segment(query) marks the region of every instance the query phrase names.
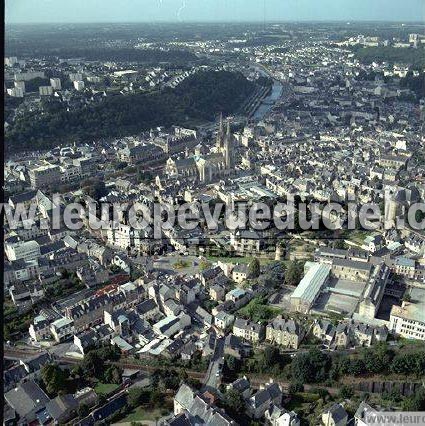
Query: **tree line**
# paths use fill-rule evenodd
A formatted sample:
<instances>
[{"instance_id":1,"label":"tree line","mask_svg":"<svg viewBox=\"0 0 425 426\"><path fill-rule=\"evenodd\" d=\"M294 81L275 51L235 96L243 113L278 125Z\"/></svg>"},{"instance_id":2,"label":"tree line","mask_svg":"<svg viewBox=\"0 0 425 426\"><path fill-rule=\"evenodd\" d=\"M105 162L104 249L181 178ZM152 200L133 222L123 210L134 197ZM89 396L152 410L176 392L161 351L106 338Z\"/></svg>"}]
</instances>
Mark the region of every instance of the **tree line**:
<instances>
[{"instance_id":1,"label":"tree line","mask_svg":"<svg viewBox=\"0 0 425 426\"><path fill-rule=\"evenodd\" d=\"M10 125L5 134L5 149L10 152L49 149L60 144L64 144L77 140L86 142L106 137L121 137L136 134L157 126L183 125L189 121L209 121L214 119L219 112L228 115L236 112L246 98L254 92L256 84L249 81L240 73L205 71L189 77L174 89L167 88L159 92L124 96L110 96L100 103L81 107L68 111L66 103L60 103L52 99L53 107L46 106L44 114L29 111Z\"/></svg>"}]
</instances>

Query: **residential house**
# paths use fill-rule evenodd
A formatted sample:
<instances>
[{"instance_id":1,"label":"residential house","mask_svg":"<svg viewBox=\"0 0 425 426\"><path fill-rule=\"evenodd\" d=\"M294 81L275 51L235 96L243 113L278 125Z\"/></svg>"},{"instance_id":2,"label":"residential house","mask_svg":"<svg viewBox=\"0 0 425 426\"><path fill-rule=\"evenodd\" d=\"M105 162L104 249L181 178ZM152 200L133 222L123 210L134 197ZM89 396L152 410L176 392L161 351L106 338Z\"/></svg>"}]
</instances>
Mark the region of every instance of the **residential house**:
<instances>
[{"instance_id":1,"label":"residential house","mask_svg":"<svg viewBox=\"0 0 425 426\"><path fill-rule=\"evenodd\" d=\"M202 424L227 426L236 425L236 423L221 409L215 406L211 394L206 393L202 394L194 391L188 386L186 384L182 384L174 398L174 417L166 421L166 424L175 426L180 425Z\"/></svg>"},{"instance_id":2,"label":"residential house","mask_svg":"<svg viewBox=\"0 0 425 426\"><path fill-rule=\"evenodd\" d=\"M201 282L204 287L209 287L210 283L212 283L219 275L223 274L223 270L218 266L215 266L204 270L200 272L199 277Z\"/></svg>"},{"instance_id":3,"label":"residential house","mask_svg":"<svg viewBox=\"0 0 425 426\"><path fill-rule=\"evenodd\" d=\"M271 426L300 426L300 420L297 414L293 411L288 411L278 406L273 404L265 413L265 417Z\"/></svg>"},{"instance_id":4,"label":"residential house","mask_svg":"<svg viewBox=\"0 0 425 426\"><path fill-rule=\"evenodd\" d=\"M146 320L150 320L156 317L160 312L158 307L154 299L148 299L136 305L135 310L141 319Z\"/></svg>"},{"instance_id":5,"label":"residential house","mask_svg":"<svg viewBox=\"0 0 425 426\"><path fill-rule=\"evenodd\" d=\"M325 426L346 426L348 419L348 415L343 406L339 403L334 403L322 413L322 424Z\"/></svg>"},{"instance_id":6,"label":"residential house","mask_svg":"<svg viewBox=\"0 0 425 426\"><path fill-rule=\"evenodd\" d=\"M46 405L46 410L55 424L63 424L67 422L77 415L78 403L74 396L70 394L66 394L64 395L60 395L53 399L49 401Z\"/></svg>"},{"instance_id":7,"label":"residential house","mask_svg":"<svg viewBox=\"0 0 425 426\"><path fill-rule=\"evenodd\" d=\"M244 377L239 378L232 383L228 385L227 386L227 390L234 390L240 394L241 394L244 399L247 399L251 397L252 391L250 383L248 379L244 376Z\"/></svg>"},{"instance_id":8,"label":"residential house","mask_svg":"<svg viewBox=\"0 0 425 426\"><path fill-rule=\"evenodd\" d=\"M29 325L29 334L32 339L37 342L44 340L48 340L52 337L50 329L51 320L40 314L34 318L33 322Z\"/></svg>"},{"instance_id":9,"label":"residential house","mask_svg":"<svg viewBox=\"0 0 425 426\"><path fill-rule=\"evenodd\" d=\"M74 322L72 319L66 318L61 318L51 323L50 330L52 334L55 341L59 343L67 340L71 338L75 333Z\"/></svg>"},{"instance_id":10,"label":"residential house","mask_svg":"<svg viewBox=\"0 0 425 426\"><path fill-rule=\"evenodd\" d=\"M210 287L209 292L210 298L215 301L223 301L225 297L225 288L217 284L215 284Z\"/></svg>"},{"instance_id":11,"label":"residential house","mask_svg":"<svg viewBox=\"0 0 425 426\"><path fill-rule=\"evenodd\" d=\"M173 315L165 317L165 318L153 325L153 329L157 334L162 335L167 337L171 337L180 331L191 325L191 320L189 316L185 313L181 313L178 317Z\"/></svg>"},{"instance_id":12,"label":"residential house","mask_svg":"<svg viewBox=\"0 0 425 426\"><path fill-rule=\"evenodd\" d=\"M372 417L379 413L378 411L373 408L368 404L366 402L362 401L359 405L359 406L355 413L354 418L354 425L357 426L369 426L371 422L367 419L371 417Z\"/></svg>"},{"instance_id":13,"label":"residential house","mask_svg":"<svg viewBox=\"0 0 425 426\"><path fill-rule=\"evenodd\" d=\"M248 265L244 264L238 264L236 265L235 265L232 271L232 279L237 283L241 283L247 280L249 276L249 270Z\"/></svg>"},{"instance_id":14,"label":"residential house","mask_svg":"<svg viewBox=\"0 0 425 426\"><path fill-rule=\"evenodd\" d=\"M247 411L249 416L255 419L259 419L263 417L266 411L273 405L281 406L282 398L282 391L279 385L272 382L267 384L259 390L252 396L251 396L247 402Z\"/></svg>"},{"instance_id":15,"label":"residential house","mask_svg":"<svg viewBox=\"0 0 425 426\"><path fill-rule=\"evenodd\" d=\"M235 288L226 294L225 299L226 301L230 301L234 303L236 309L237 309L243 306L248 303L251 298L251 293L243 289L239 288Z\"/></svg>"},{"instance_id":16,"label":"residential house","mask_svg":"<svg viewBox=\"0 0 425 426\"><path fill-rule=\"evenodd\" d=\"M333 341L335 336L335 328L332 323L326 320L315 320L312 330L313 335L322 341L325 345L329 347Z\"/></svg>"},{"instance_id":17,"label":"residential house","mask_svg":"<svg viewBox=\"0 0 425 426\"><path fill-rule=\"evenodd\" d=\"M33 422L37 421L37 414L43 411L50 399L38 385L34 381L30 380L20 384L15 388L5 393L4 397L8 405L13 409L14 409L19 416L21 424L30 424Z\"/></svg>"},{"instance_id":18,"label":"residential house","mask_svg":"<svg viewBox=\"0 0 425 426\"><path fill-rule=\"evenodd\" d=\"M240 337L253 343L258 343L262 341L264 337L264 326L251 321L242 319L240 318L236 318L233 327L233 334L238 337Z\"/></svg>"},{"instance_id":19,"label":"residential house","mask_svg":"<svg viewBox=\"0 0 425 426\"><path fill-rule=\"evenodd\" d=\"M224 351L225 355L230 355L238 359L241 359L248 356L252 353L252 346L248 343L243 341L238 337L231 333L226 336L225 341Z\"/></svg>"},{"instance_id":20,"label":"residential house","mask_svg":"<svg viewBox=\"0 0 425 426\"><path fill-rule=\"evenodd\" d=\"M349 324L342 322L337 325L335 329L334 340L333 345L338 348L347 348L350 344L350 328Z\"/></svg>"},{"instance_id":21,"label":"residential house","mask_svg":"<svg viewBox=\"0 0 425 426\"><path fill-rule=\"evenodd\" d=\"M291 319L286 320L280 316L275 319L270 323L266 327L266 339L272 343L277 344L285 348L298 349L300 343L303 336L302 330L299 324L295 321Z\"/></svg>"},{"instance_id":22,"label":"residential house","mask_svg":"<svg viewBox=\"0 0 425 426\"><path fill-rule=\"evenodd\" d=\"M214 318L214 324L223 331L232 325L235 319L235 317L227 312L222 311L217 313Z\"/></svg>"}]
</instances>

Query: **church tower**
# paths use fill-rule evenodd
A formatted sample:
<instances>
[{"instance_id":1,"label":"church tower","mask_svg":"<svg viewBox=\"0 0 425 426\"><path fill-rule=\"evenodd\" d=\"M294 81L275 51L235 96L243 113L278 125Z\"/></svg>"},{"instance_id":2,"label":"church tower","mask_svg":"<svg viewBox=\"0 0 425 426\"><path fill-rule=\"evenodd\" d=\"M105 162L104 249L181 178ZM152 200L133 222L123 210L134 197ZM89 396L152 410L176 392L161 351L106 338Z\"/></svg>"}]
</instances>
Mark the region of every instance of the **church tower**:
<instances>
[{"instance_id":1,"label":"church tower","mask_svg":"<svg viewBox=\"0 0 425 426\"><path fill-rule=\"evenodd\" d=\"M218 131L216 143L217 150L220 152L224 147L224 135L223 116L221 112L220 114L219 129Z\"/></svg>"},{"instance_id":2,"label":"church tower","mask_svg":"<svg viewBox=\"0 0 425 426\"><path fill-rule=\"evenodd\" d=\"M232 138L233 138L230 127L230 120L228 120L227 123L227 131L224 140L224 149L225 165L227 170L232 169L234 168L233 159L233 147Z\"/></svg>"}]
</instances>

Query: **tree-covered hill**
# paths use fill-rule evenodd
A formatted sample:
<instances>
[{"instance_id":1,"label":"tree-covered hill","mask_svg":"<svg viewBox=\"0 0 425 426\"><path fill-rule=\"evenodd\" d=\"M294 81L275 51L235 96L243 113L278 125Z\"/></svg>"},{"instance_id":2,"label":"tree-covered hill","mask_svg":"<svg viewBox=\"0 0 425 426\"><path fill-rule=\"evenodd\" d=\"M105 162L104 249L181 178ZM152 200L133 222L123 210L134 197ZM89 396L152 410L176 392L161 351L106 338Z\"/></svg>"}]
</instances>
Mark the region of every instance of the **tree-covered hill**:
<instances>
[{"instance_id":1,"label":"tree-covered hill","mask_svg":"<svg viewBox=\"0 0 425 426\"><path fill-rule=\"evenodd\" d=\"M133 135L156 126L182 125L193 120L198 121L211 121L220 112L226 115L235 113L256 88L255 84L247 80L242 74L223 71L204 71L189 77L174 89L168 88L156 93L111 96L99 103L68 111L66 104L52 98L45 103L43 114L39 112L28 112L10 125L5 136L6 152L11 153L26 150L40 150L77 140L82 141L89 141L105 137Z\"/></svg>"},{"instance_id":2,"label":"tree-covered hill","mask_svg":"<svg viewBox=\"0 0 425 426\"><path fill-rule=\"evenodd\" d=\"M387 62L393 64L397 63L409 65L413 69L421 70L425 65L425 49L422 47L416 49L412 48L397 48L390 46L368 47L354 46L350 48L355 54L359 61L365 64L369 64L373 62Z\"/></svg>"}]
</instances>

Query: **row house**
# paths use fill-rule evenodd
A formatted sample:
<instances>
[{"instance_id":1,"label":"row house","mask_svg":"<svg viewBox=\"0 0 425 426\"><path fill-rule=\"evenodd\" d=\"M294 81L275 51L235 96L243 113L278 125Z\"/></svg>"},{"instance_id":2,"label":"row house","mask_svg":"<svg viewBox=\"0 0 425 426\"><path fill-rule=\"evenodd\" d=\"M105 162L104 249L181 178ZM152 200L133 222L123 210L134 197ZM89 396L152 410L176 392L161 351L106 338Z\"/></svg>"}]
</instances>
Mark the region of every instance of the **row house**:
<instances>
[{"instance_id":1,"label":"row house","mask_svg":"<svg viewBox=\"0 0 425 426\"><path fill-rule=\"evenodd\" d=\"M301 326L295 321L291 319L285 319L280 316L266 326L266 339L270 342L281 346L285 348L292 349L298 349L300 343L303 336L303 332Z\"/></svg>"},{"instance_id":2,"label":"row house","mask_svg":"<svg viewBox=\"0 0 425 426\"><path fill-rule=\"evenodd\" d=\"M233 327L233 334L238 337L242 338L253 343L257 343L261 342L264 338L264 326L260 324L255 323L251 321L242 319L240 318L236 318Z\"/></svg>"}]
</instances>

